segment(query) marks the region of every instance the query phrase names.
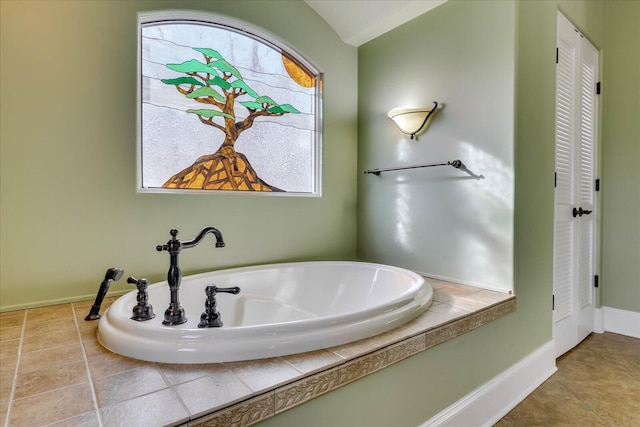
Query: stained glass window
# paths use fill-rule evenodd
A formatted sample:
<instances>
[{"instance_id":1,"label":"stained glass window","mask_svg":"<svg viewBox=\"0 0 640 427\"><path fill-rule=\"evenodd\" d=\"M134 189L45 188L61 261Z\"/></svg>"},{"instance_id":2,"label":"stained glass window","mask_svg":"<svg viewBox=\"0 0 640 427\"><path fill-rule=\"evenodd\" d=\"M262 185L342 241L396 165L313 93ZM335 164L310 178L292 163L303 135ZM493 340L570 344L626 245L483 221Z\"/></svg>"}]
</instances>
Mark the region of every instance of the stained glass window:
<instances>
[{"instance_id":1,"label":"stained glass window","mask_svg":"<svg viewBox=\"0 0 640 427\"><path fill-rule=\"evenodd\" d=\"M229 20L199 15L195 19L186 19L183 14L177 19L141 14L139 21L139 60L140 80L138 182L141 191L191 192L196 191L240 191L258 194L278 193L320 195L320 153L321 74L310 62L296 52L258 30L229 24Z\"/></svg>"}]
</instances>

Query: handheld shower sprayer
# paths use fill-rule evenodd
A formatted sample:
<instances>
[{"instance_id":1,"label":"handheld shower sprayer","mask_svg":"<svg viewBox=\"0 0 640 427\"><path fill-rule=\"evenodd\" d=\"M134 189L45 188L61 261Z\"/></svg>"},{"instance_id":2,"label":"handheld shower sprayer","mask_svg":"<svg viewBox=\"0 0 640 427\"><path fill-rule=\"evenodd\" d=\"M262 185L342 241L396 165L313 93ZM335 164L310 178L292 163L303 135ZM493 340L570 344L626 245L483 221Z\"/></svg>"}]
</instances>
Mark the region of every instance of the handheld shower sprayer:
<instances>
[{"instance_id":1,"label":"handheld shower sprayer","mask_svg":"<svg viewBox=\"0 0 640 427\"><path fill-rule=\"evenodd\" d=\"M89 314L85 318L86 321L97 320L101 317L99 313L102 302L108 291L110 286L110 281L117 281L124 275L124 270L117 268L113 267L108 269L102 282L100 286L94 303L91 308Z\"/></svg>"}]
</instances>

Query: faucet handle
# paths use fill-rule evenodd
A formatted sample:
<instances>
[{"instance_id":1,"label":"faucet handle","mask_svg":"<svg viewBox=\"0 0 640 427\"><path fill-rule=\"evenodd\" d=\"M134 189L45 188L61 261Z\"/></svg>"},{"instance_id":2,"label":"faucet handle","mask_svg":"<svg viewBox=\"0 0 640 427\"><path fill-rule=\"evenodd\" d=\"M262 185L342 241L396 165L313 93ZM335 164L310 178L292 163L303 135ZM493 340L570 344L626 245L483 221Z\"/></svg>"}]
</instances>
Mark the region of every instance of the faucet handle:
<instances>
[{"instance_id":1,"label":"faucet handle","mask_svg":"<svg viewBox=\"0 0 640 427\"><path fill-rule=\"evenodd\" d=\"M148 282L146 278L137 279L131 275L127 280L127 283L131 284L135 284L138 290L137 299L137 304L133 308L131 319L138 321L144 321L153 319L155 316L152 305L148 303L148 296L147 292Z\"/></svg>"},{"instance_id":2,"label":"faucet handle","mask_svg":"<svg viewBox=\"0 0 640 427\"><path fill-rule=\"evenodd\" d=\"M182 243L176 238L179 233L178 229L171 229L170 232L171 238L166 244L162 245L157 245L155 249L159 252L163 251L167 251L171 253L171 254L175 253L179 253L182 247Z\"/></svg>"},{"instance_id":3,"label":"faucet handle","mask_svg":"<svg viewBox=\"0 0 640 427\"><path fill-rule=\"evenodd\" d=\"M224 293L238 294L242 290L238 287L232 287L224 288L218 287L214 285L208 285L205 289L205 291L206 295L210 298L214 297L216 294L221 292Z\"/></svg>"},{"instance_id":4,"label":"faucet handle","mask_svg":"<svg viewBox=\"0 0 640 427\"><path fill-rule=\"evenodd\" d=\"M197 326L200 328L219 327L223 326L221 316L216 307L217 303L215 295L219 292L237 294L241 291L239 287L220 288L214 285L207 285L205 291L207 298L205 305L205 311L202 313L200 322Z\"/></svg>"},{"instance_id":5,"label":"faucet handle","mask_svg":"<svg viewBox=\"0 0 640 427\"><path fill-rule=\"evenodd\" d=\"M136 285L136 286L140 291L140 289L144 289L148 286L148 282L146 278L137 279L133 276L131 276L127 278L127 283Z\"/></svg>"},{"instance_id":6,"label":"faucet handle","mask_svg":"<svg viewBox=\"0 0 640 427\"><path fill-rule=\"evenodd\" d=\"M221 288L217 288L217 292L229 293L234 294L239 294L241 290L240 288L236 286L237 287Z\"/></svg>"}]
</instances>

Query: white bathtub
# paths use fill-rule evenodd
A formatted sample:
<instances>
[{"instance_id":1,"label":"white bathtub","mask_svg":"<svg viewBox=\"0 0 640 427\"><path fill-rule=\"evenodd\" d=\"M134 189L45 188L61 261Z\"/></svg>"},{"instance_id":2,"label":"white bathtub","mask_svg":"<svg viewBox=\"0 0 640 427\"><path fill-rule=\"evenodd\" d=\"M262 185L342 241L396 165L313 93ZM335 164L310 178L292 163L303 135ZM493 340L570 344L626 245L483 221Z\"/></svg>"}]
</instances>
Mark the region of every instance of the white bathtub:
<instances>
[{"instance_id":1,"label":"white bathtub","mask_svg":"<svg viewBox=\"0 0 640 427\"><path fill-rule=\"evenodd\" d=\"M184 307L188 321L184 324L173 326L162 325L165 310L168 306L170 294L166 280L148 287L149 301L156 315L154 319L140 322L131 319L132 309L137 303L135 290L121 297L105 312L98 325L98 338L103 346L116 353L141 360L185 364L224 362L265 358L305 352L339 345L376 335L396 327L416 317L428 308L433 298L432 288L421 276L404 269L378 264L355 262L306 262L267 265L223 270L183 277L180 289L180 303ZM217 304L224 326L217 328L197 328L206 298L204 288L211 284L221 287L241 287L239 295L217 293Z\"/></svg>"}]
</instances>

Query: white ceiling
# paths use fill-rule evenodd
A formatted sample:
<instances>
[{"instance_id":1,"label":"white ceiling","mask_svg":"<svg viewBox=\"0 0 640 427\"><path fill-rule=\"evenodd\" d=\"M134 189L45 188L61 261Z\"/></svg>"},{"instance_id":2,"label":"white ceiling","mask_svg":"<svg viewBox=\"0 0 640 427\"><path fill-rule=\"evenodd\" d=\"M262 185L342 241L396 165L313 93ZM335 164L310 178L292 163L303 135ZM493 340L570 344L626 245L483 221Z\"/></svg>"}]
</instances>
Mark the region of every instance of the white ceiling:
<instances>
[{"instance_id":1,"label":"white ceiling","mask_svg":"<svg viewBox=\"0 0 640 427\"><path fill-rule=\"evenodd\" d=\"M303 0L313 9L331 26L344 42L357 47L446 2L448 0Z\"/></svg>"}]
</instances>

